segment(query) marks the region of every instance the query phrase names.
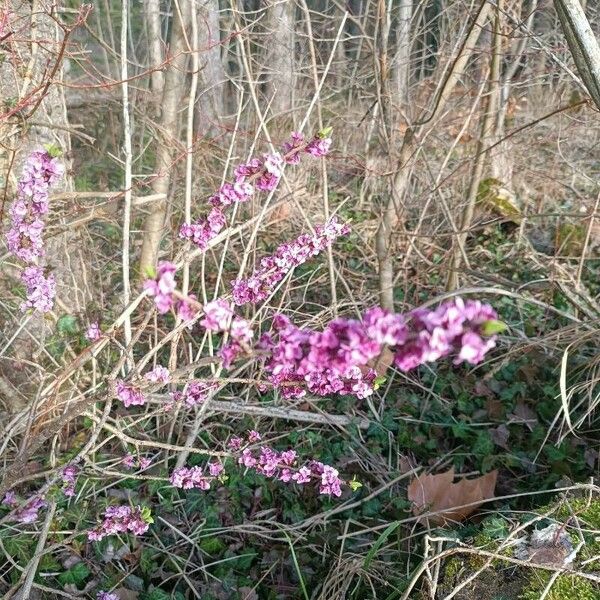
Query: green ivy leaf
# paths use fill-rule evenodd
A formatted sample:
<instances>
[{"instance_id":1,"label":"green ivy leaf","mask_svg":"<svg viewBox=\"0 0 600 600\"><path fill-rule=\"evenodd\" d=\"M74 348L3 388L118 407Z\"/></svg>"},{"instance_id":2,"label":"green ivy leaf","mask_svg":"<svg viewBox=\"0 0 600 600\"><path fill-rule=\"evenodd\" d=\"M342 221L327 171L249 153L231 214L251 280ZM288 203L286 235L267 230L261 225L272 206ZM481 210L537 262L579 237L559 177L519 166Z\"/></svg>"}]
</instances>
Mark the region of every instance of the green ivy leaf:
<instances>
[{"instance_id":1,"label":"green ivy leaf","mask_svg":"<svg viewBox=\"0 0 600 600\"><path fill-rule=\"evenodd\" d=\"M79 588L83 587L85 581L91 573L87 566L83 562L79 562L69 569L58 576L58 580L62 585L73 584Z\"/></svg>"},{"instance_id":2,"label":"green ivy leaf","mask_svg":"<svg viewBox=\"0 0 600 600\"><path fill-rule=\"evenodd\" d=\"M65 335L71 335L77 333L78 329L78 326L76 317L72 315L62 315L57 322L57 330L60 334Z\"/></svg>"}]
</instances>

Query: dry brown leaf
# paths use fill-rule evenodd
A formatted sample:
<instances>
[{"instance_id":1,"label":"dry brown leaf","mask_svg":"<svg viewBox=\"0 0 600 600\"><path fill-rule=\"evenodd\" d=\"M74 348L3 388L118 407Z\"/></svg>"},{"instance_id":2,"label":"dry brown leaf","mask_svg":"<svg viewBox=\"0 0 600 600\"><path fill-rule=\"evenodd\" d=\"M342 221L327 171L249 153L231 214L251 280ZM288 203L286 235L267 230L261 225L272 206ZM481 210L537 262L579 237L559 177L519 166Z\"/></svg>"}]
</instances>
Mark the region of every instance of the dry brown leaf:
<instances>
[{"instance_id":1,"label":"dry brown leaf","mask_svg":"<svg viewBox=\"0 0 600 600\"><path fill-rule=\"evenodd\" d=\"M423 516L423 520L428 521L435 525L444 525L449 522L460 522L475 511L480 505L494 497L494 491L498 473L496 469L476 479L462 479L456 483L452 483L455 477L454 468L446 472L435 475L421 475L412 480L408 487L408 498L413 504L413 515L418 516L424 513L440 513L429 516Z\"/></svg>"},{"instance_id":2,"label":"dry brown leaf","mask_svg":"<svg viewBox=\"0 0 600 600\"><path fill-rule=\"evenodd\" d=\"M393 352L389 348L385 347L377 358L368 365L376 371L377 376L384 376L393 363L395 356Z\"/></svg>"}]
</instances>

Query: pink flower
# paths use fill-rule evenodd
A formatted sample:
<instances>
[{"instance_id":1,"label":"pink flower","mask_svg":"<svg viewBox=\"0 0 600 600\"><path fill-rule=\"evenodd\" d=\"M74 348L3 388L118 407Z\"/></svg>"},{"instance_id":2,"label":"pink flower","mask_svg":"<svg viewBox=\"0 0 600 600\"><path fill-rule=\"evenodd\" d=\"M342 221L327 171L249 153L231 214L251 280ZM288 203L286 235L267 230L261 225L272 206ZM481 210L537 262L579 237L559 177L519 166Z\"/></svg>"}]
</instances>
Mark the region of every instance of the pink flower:
<instances>
[{"instance_id":1,"label":"pink flower","mask_svg":"<svg viewBox=\"0 0 600 600\"><path fill-rule=\"evenodd\" d=\"M207 248L209 243L226 225L225 215L219 207L213 207L205 220L198 220L190 224L184 223L180 228L179 237L190 241L203 250Z\"/></svg>"},{"instance_id":2,"label":"pink flower","mask_svg":"<svg viewBox=\"0 0 600 600\"><path fill-rule=\"evenodd\" d=\"M342 482L339 478L339 474L337 470L330 466L322 465L320 493L326 495L332 495L337 497L341 496L342 492L340 487Z\"/></svg>"},{"instance_id":3,"label":"pink flower","mask_svg":"<svg viewBox=\"0 0 600 600\"><path fill-rule=\"evenodd\" d=\"M2 504L10 506L14 506L18 504L17 498L15 492L11 491L8 491L5 495L4 499L2 500Z\"/></svg>"},{"instance_id":4,"label":"pink flower","mask_svg":"<svg viewBox=\"0 0 600 600\"><path fill-rule=\"evenodd\" d=\"M188 406L196 406L204 403L207 399L211 391L215 388L215 384L203 381L193 381L188 384L183 393L183 398Z\"/></svg>"},{"instance_id":5,"label":"pink flower","mask_svg":"<svg viewBox=\"0 0 600 600\"><path fill-rule=\"evenodd\" d=\"M260 433L254 430L250 430L248 433L248 442L251 443L255 443L261 440L261 436Z\"/></svg>"},{"instance_id":6,"label":"pink flower","mask_svg":"<svg viewBox=\"0 0 600 600\"><path fill-rule=\"evenodd\" d=\"M158 266L156 278L152 279L147 279L143 285L144 289L148 291L149 295L153 297L156 305L159 312L163 314L169 311L175 302L173 294L176 288L175 278L176 266L172 263L165 261L161 261Z\"/></svg>"},{"instance_id":7,"label":"pink flower","mask_svg":"<svg viewBox=\"0 0 600 600\"><path fill-rule=\"evenodd\" d=\"M325 156L329 152L332 142L331 138L321 138L317 136L306 146L305 151L315 157L320 157Z\"/></svg>"},{"instance_id":8,"label":"pink flower","mask_svg":"<svg viewBox=\"0 0 600 600\"><path fill-rule=\"evenodd\" d=\"M243 439L238 437L233 437L228 441L228 446L231 450L235 451L240 450L243 442Z\"/></svg>"},{"instance_id":9,"label":"pink flower","mask_svg":"<svg viewBox=\"0 0 600 600\"><path fill-rule=\"evenodd\" d=\"M239 306L249 303L254 303L264 300L271 294L275 287L291 269L304 263L324 250L338 237L349 233L349 226L339 223L336 217L332 217L329 222L324 225L315 227L315 235L303 234L291 243L285 243L279 246L273 255L265 257L260 261L260 266L249 278L234 280L232 284L233 301Z\"/></svg>"},{"instance_id":10,"label":"pink flower","mask_svg":"<svg viewBox=\"0 0 600 600\"><path fill-rule=\"evenodd\" d=\"M18 183L17 196L9 210L11 225L6 235L8 249L13 255L29 264L21 274L21 278L26 288L26 299L19 308L24 312L31 308L43 313L48 312L52 309L56 292L54 276L51 274L45 277L43 268L37 262L45 253L43 236L44 224L42 217L49 211L49 189L64 172L64 167L45 150L32 152L28 157L23 169L22 175Z\"/></svg>"},{"instance_id":11,"label":"pink flower","mask_svg":"<svg viewBox=\"0 0 600 600\"><path fill-rule=\"evenodd\" d=\"M96 600L120 600L120 597L115 593L111 593L103 591L99 591L96 597Z\"/></svg>"},{"instance_id":12,"label":"pink flower","mask_svg":"<svg viewBox=\"0 0 600 600\"><path fill-rule=\"evenodd\" d=\"M204 317L199 323L206 329L214 332L223 331L228 327L230 320L234 314L232 304L224 299L218 298L219 299L207 303L204 307Z\"/></svg>"},{"instance_id":13,"label":"pink flower","mask_svg":"<svg viewBox=\"0 0 600 600\"><path fill-rule=\"evenodd\" d=\"M210 475L214 477L218 477L219 476L223 473L224 469L223 465L220 463L209 463L208 466Z\"/></svg>"},{"instance_id":14,"label":"pink flower","mask_svg":"<svg viewBox=\"0 0 600 600\"><path fill-rule=\"evenodd\" d=\"M165 367L160 365L156 365L153 369L145 374L145 378L150 381L154 383L161 383L166 384L170 382L170 374L169 370Z\"/></svg>"},{"instance_id":15,"label":"pink flower","mask_svg":"<svg viewBox=\"0 0 600 600\"><path fill-rule=\"evenodd\" d=\"M121 380L117 380L116 387L117 398L122 401L125 407L137 405L144 405L146 400L144 394L137 388L127 384Z\"/></svg>"},{"instance_id":16,"label":"pink flower","mask_svg":"<svg viewBox=\"0 0 600 600\"><path fill-rule=\"evenodd\" d=\"M307 466L303 466L292 476L292 480L299 484L309 483L311 480L311 471Z\"/></svg>"},{"instance_id":17,"label":"pink flower","mask_svg":"<svg viewBox=\"0 0 600 600\"><path fill-rule=\"evenodd\" d=\"M26 300L22 303L20 308L23 312L30 308L35 309L42 313L48 312L52 309L56 292L56 285L54 275L52 274L45 276L42 268L34 265L25 268L21 274L21 279L26 288Z\"/></svg>"},{"instance_id":18,"label":"pink flower","mask_svg":"<svg viewBox=\"0 0 600 600\"><path fill-rule=\"evenodd\" d=\"M35 496L29 500L25 506L15 512L14 516L17 521L26 524L34 522L38 519L38 511L47 506L46 500L39 496Z\"/></svg>"},{"instance_id":19,"label":"pink flower","mask_svg":"<svg viewBox=\"0 0 600 600\"><path fill-rule=\"evenodd\" d=\"M93 342L101 338L101 331L98 322L94 320L88 327L85 334L86 339Z\"/></svg>"},{"instance_id":20,"label":"pink flower","mask_svg":"<svg viewBox=\"0 0 600 600\"><path fill-rule=\"evenodd\" d=\"M69 465L63 469L62 475L63 485L63 492L67 497L71 497L75 495L75 486L77 477L79 472L79 468L74 465Z\"/></svg>"},{"instance_id":21,"label":"pink flower","mask_svg":"<svg viewBox=\"0 0 600 600\"><path fill-rule=\"evenodd\" d=\"M148 509L144 509L139 505L134 507L126 506L110 506L106 508L103 521L100 525L88 532L88 539L91 541L98 541L109 535L120 533L124 533L128 531L136 535L141 535L147 531L151 522L153 522Z\"/></svg>"},{"instance_id":22,"label":"pink flower","mask_svg":"<svg viewBox=\"0 0 600 600\"><path fill-rule=\"evenodd\" d=\"M210 489L211 481L218 476L212 473L217 471L216 464L209 466L209 476L205 475L203 468L199 466L194 466L190 468L186 467L182 467L175 469L171 475L170 480L173 487L185 489L197 489L206 490ZM222 473L222 466L220 470L218 474Z\"/></svg>"},{"instance_id":23,"label":"pink flower","mask_svg":"<svg viewBox=\"0 0 600 600\"><path fill-rule=\"evenodd\" d=\"M191 321L196 315L198 311L197 310L190 301L196 301L197 299L196 295L192 294L188 294L188 299L183 299L178 301L176 305L177 315L182 321ZM187 328L192 328L191 323Z\"/></svg>"},{"instance_id":24,"label":"pink flower","mask_svg":"<svg viewBox=\"0 0 600 600\"><path fill-rule=\"evenodd\" d=\"M135 457L130 453L128 453L123 459L123 464L128 468L134 468L135 464Z\"/></svg>"}]
</instances>

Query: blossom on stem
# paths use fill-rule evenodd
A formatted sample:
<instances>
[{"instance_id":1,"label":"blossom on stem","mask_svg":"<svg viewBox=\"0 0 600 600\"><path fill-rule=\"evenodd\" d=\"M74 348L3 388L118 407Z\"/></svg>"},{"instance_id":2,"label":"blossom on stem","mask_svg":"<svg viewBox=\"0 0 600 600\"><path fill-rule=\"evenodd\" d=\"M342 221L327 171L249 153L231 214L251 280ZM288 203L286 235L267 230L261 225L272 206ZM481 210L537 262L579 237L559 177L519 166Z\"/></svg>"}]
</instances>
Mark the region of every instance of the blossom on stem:
<instances>
[{"instance_id":1,"label":"blossom on stem","mask_svg":"<svg viewBox=\"0 0 600 600\"><path fill-rule=\"evenodd\" d=\"M173 263L166 261L161 261L158 266L157 272L155 277L144 281L143 287L153 298L159 312L163 314L169 311L175 302L174 295L176 285L174 276L177 269Z\"/></svg>"},{"instance_id":2,"label":"blossom on stem","mask_svg":"<svg viewBox=\"0 0 600 600\"><path fill-rule=\"evenodd\" d=\"M326 224L317 226L313 235L307 234L302 234L294 241L282 244L278 247L273 255L262 258L259 266L250 277L234 280L232 284L233 301L239 306L249 303L254 303L264 300L271 294L275 287L291 269L304 263L310 258L318 255L328 247L339 237L347 234L350 230L349 226L339 222L336 217L332 217Z\"/></svg>"},{"instance_id":3,"label":"blossom on stem","mask_svg":"<svg viewBox=\"0 0 600 600\"><path fill-rule=\"evenodd\" d=\"M176 468L172 473L170 477L170 481L173 487L184 489L197 489L206 490L210 489L212 482L216 479L221 476L224 470L223 466L219 463L208 463L208 475L205 471L203 467L197 466Z\"/></svg>"},{"instance_id":4,"label":"blossom on stem","mask_svg":"<svg viewBox=\"0 0 600 600\"><path fill-rule=\"evenodd\" d=\"M301 152L317 157L323 156L328 152L331 145L331 139L318 133L311 141L306 142L301 134L293 132L290 141L285 143L283 147L283 155L277 151L270 153L263 154L262 158L253 158L248 161L237 166L234 170L234 181L225 183L208 199L212 209L206 217L181 225L179 233L180 238L191 241L202 250L206 250L209 244L226 225L223 209L236 203L243 203L249 201L257 190L262 191L271 191L276 188L283 174L283 168L285 164L295 164L299 163Z\"/></svg>"},{"instance_id":5,"label":"blossom on stem","mask_svg":"<svg viewBox=\"0 0 600 600\"><path fill-rule=\"evenodd\" d=\"M120 597L115 593L110 593L105 591L101 591L97 593L96 600L120 600Z\"/></svg>"},{"instance_id":6,"label":"blossom on stem","mask_svg":"<svg viewBox=\"0 0 600 600\"><path fill-rule=\"evenodd\" d=\"M116 390L117 398L122 401L125 407L137 405L144 405L146 400L143 392L134 386L127 384L122 380L117 380L116 385Z\"/></svg>"},{"instance_id":7,"label":"blossom on stem","mask_svg":"<svg viewBox=\"0 0 600 600\"><path fill-rule=\"evenodd\" d=\"M378 307L371 308L365 312L361 321L341 318L332 321L321 331L299 328L283 315L276 315L273 321L273 333L262 336L260 347L269 354L265 366L270 380L281 392L284 397L300 397L308 391L321 396L335 393L352 395L363 398L374 392L376 374L370 366L387 346L394 354L394 363L401 370L408 371L428 362L432 362L451 354L455 355L454 363L478 364L495 344L495 336L484 336L485 323L494 322L498 315L488 304L457 298L442 304L435 309L418 309L405 316L390 313Z\"/></svg>"},{"instance_id":8,"label":"blossom on stem","mask_svg":"<svg viewBox=\"0 0 600 600\"><path fill-rule=\"evenodd\" d=\"M85 334L86 339L92 342L98 340L101 336L101 331L99 326L98 321L93 321L88 327Z\"/></svg>"},{"instance_id":9,"label":"blossom on stem","mask_svg":"<svg viewBox=\"0 0 600 600\"><path fill-rule=\"evenodd\" d=\"M63 175L64 167L48 150L33 151L26 160L17 190L17 197L9 209L11 225L6 235L9 251L28 265L21 274L21 278L26 288L26 299L20 307L23 312L31 308L43 313L52 309L56 292L55 280L52 274L46 276L42 267L38 265L38 261L45 253L43 236L44 222L42 218L49 210L49 188Z\"/></svg>"},{"instance_id":10,"label":"blossom on stem","mask_svg":"<svg viewBox=\"0 0 600 600\"><path fill-rule=\"evenodd\" d=\"M110 506L106 508L102 523L92 530L89 530L87 536L90 541L98 541L109 535L126 532L128 531L136 535L141 535L146 532L153 521L149 509L138 506L133 507L127 506Z\"/></svg>"},{"instance_id":11,"label":"blossom on stem","mask_svg":"<svg viewBox=\"0 0 600 600\"><path fill-rule=\"evenodd\" d=\"M156 365L152 370L146 373L144 377L148 380L154 383L158 383L167 384L170 382L170 374L169 370L165 367L160 365Z\"/></svg>"},{"instance_id":12,"label":"blossom on stem","mask_svg":"<svg viewBox=\"0 0 600 600\"><path fill-rule=\"evenodd\" d=\"M15 511L14 516L15 520L21 523L28 524L34 522L38 519L38 514L39 510L45 508L47 504L43 497L38 495L35 495L21 508ZM13 504L9 504L13 506L17 504L16 499Z\"/></svg>"},{"instance_id":13,"label":"blossom on stem","mask_svg":"<svg viewBox=\"0 0 600 600\"><path fill-rule=\"evenodd\" d=\"M69 465L63 469L62 474L63 488L63 492L67 497L71 497L75 495L75 488L76 480L80 470L76 465Z\"/></svg>"}]
</instances>

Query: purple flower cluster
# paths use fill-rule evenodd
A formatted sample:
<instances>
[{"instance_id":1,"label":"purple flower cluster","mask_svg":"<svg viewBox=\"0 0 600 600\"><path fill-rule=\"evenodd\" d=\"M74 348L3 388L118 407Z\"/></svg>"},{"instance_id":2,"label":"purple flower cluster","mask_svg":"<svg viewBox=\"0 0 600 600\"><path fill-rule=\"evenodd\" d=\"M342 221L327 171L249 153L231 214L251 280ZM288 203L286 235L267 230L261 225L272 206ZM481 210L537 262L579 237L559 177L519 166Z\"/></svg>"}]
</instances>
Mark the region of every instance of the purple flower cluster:
<instances>
[{"instance_id":1,"label":"purple flower cluster","mask_svg":"<svg viewBox=\"0 0 600 600\"><path fill-rule=\"evenodd\" d=\"M88 327L85 334L86 339L92 342L97 341L101 336L101 331L99 326L98 321L93 321Z\"/></svg>"},{"instance_id":2,"label":"purple flower cluster","mask_svg":"<svg viewBox=\"0 0 600 600\"><path fill-rule=\"evenodd\" d=\"M115 506L107 507L104 516L103 522L97 527L89 531L87 535L90 541L98 541L109 535L130 531L135 535L142 535L148 530L149 524L153 522L149 510L138 505L137 507L123 506Z\"/></svg>"},{"instance_id":3,"label":"purple flower cluster","mask_svg":"<svg viewBox=\"0 0 600 600\"><path fill-rule=\"evenodd\" d=\"M409 313L407 321L407 336L405 341L396 348L394 364L402 371L407 371L428 362L433 362L448 355L455 354L454 364L468 363L477 364L482 361L486 353L495 346L496 336L484 337L483 332L485 324L496 320L498 316L495 310L489 305L476 301L457 298L443 303L434 310L424 309L417 309Z\"/></svg>"},{"instance_id":4,"label":"purple flower cluster","mask_svg":"<svg viewBox=\"0 0 600 600\"><path fill-rule=\"evenodd\" d=\"M69 465L63 469L62 474L63 488L63 492L67 497L71 497L75 495L75 486L76 482L80 469L75 465Z\"/></svg>"},{"instance_id":5,"label":"purple flower cluster","mask_svg":"<svg viewBox=\"0 0 600 600\"><path fill-rule=\"evenodd\" d=\"M214 332L229 332L230 341L221 347L219 354L225 368L229 368L235 359L242 353L248 350L253 337L254 333L248 321L235 315L234 308L232 303L222 298L219 298L204 305L204 317L199 324L209 331Z\"/></svg>"},{"instance_id":6,"label":"purple flower cluster","mask_svg":"<svg viewBox=\"0 0 600 600\"><path fill-rule=\"evenodd\" d=\"M166 261L161 261L158 266L155 276L144 281L143 287L154 300L158 310L162 314L167 313L171 308L175 309L179 318L183 321L189 321L195 317L197 310L194 305L197 299L194 294L189 294L187 298L176 299L175 294L176 288L175 275L177 268L173 263Z\"/></svg>"},{"instance_id":7,"label":"purple flower cluster","mask_svg":"<svg viewBox=\"0 0 600 600\"><path fill-rule=\"evenodd\" d=\"M116 594L103 591L99 591L96 597L96 600L120 600L119 596Z\"/></svg>"},{"instance_id":8,"label":"purple flower cluster","mask_svg":"<svg viewBox=\"0 0 600 600\"><path fill-rule=\"evenodd\" d=\"M52 309L56 292L56 285L54 275L51 273L46 276L42 267L32 264L24 269L21 274L21 280L24 284L26 289L26 300L22 303L20 307L23 312L30 308L36 309L40 312L44 313L48 312Z\"/></svg>"},{"instance_id":9,"label":"purple flower cluster","mask_svg":"<svg viewBox=\"0 0 600 600\"><path fill-rule=\"evenodd\" d=\"M344 483L339 477L339 473L335 468L313 460L301 466L297 465L297 454L295 450L278 451L266 445L262 445L256 448L242 447L245 442L244 438L234 437L229 442L228 447L235 452L239 452L238 463L243 466L269 478L275 478L285 483L305 484L315 481L319 482L319 490L320 494L339 497L342 492L341 487ZM260 435L254 431L249 431L247 438L247 443L254 443L260 440Z\"/></svg>"},{"instance_id":10,"label":"purple flower cluster","mask_svg":"<svg viewBox=\"0 0 600 600\"><path fill-rule=\"evenodd\" d=\"M236 305L240 306L249 303L255 303L266 299L277 285L291 269L304 263L311 258L318 255L334 242L337 238L348 233L350 229L348 225L339 222L336 217L332 217L326 224L315 227L314 235L302 234L294 241L282 244L278 247L273 255L262 258L259 266L250 277L236 280L232 282L233 299Z\"/></svg>"},{"instance_id":11,"label":"purple flower cluster","mask_svg":"<svg viewBox=\"0 0 600 600\"><path fill-rule=\"evenodd\" d=\"M369 367L387 345L395 353L394 363L399 369L406 371L451 354L456 354L455 365L464 362L476 365L495 344L494 336L484 338L483 329L485 324L498 318L496 312L487 304L458 298L444 303L434 310L418 309L405 316L389 313L378 307L371 308L364 315L362 321L341 318L331 321L322 332L297 327L286 317L278 314L273 321L274 334L264 334L259 345L270 353L266 366L270 381L279 388L284 397L300 397L308 391L320 396L336 393L352 395L363 398L373 393L377 374Z\"/></svg>"},{"instance_id":12,"label":"purple flower cluster","mask_svg":"<svg viewBox=\"0 0 600 600\"><path fill-rule=\"evenodd\" d=\"M26 524L34 522L38 519L38 514L39 510L45 508L47 504L43 497L36 495L31 498L23 507L15 511L14 518L18 522ZM19 503L15 493L11 491L6 493L2 503L12 508L16 507Z\"/></svg>"},{"instance_id":13,"label":"purple flower cluster","mask_svg":"<svg viewBox=\"0 0 600 600\"><path fill-rule=\"evenodd\" d=\"M182 394L181 397L186 404L191 407L200 405L204 403L208 397L211 391L215 388L215 384L202 381L192 381L187 385Z\"/></svg>"},{"instance_id":14,"label":"purple flower cluster","mask_svg":"<svg viewBox=\"0 0 600 600\"><path fill-rule=\"evenodd\" d=\"M156 365L153 369L145 374L145 378L150 381L154 383L158 383L167 384L170 382L170 374L169 370L165 367L160 365Z\"/></svg>"},{"instance_id":15,"label":"purple flower cluster","mask_svg":"<svg viewBox=\"0 0 600 600\"><path fill-rule=\"evenodd\" d=\"M118 399L122 401L125 407L145 404L146 399L142 391L136 387L128 384L121 380L117 380L116 385L116 394Z\"/></svg>"},{"instance_id":16,"label":"purple flower cluster","mask_svg":"<svg viewBox=\"0 0 600 600\"><path fill-rule=\"evenodd\" d=\"M21 304L22 311L32 308L44 313L51 310L56 292L55 281L52 274L46 276L42 267L38 266L38 260L45 254L43 236L44 224L43 217L49 210L49 189L62 175L64 171L63 165L47 151L32 151L25 164L22 175L18 183L17 197L10 208L11 226L7 234L7 243L9 251L28 265L21 274L21 278L26 288L26 301Z\"/></svg>"},{"instance_id":17,"label":"purple flower cluster","mask_svg":"<svg viewBox=\"0 0 600 600\"><path fill-rule=\"evenodd\" d=\"M243 203L249 201L256 191L271 191L276 188L282 176L284 164L297 164L303 152L316 157L324 156L329 151L331 144L331 139L322 134L318 134L307 143L301 134L294 132L290 140L283 145L284 156L278 152L264 154L262 158L253 158L247 163L239 165L234 172L234 181L225 183L208 199L213 208L206 217L191 223L185 223L180 227L179 237L190 241L203 250L207 249L209 242L227 225L223 209L235 203Z\"/></svg>"},{"instance_id":18,"label":"purple flower cluster","mask_svg":"<svg viewBox=\"0 0 600 600\"><path fill-rule=\"evenodd\" d=\"M143 288L148 291L149 295L153 297L158 310L162 314L167 313L175 303L174 294L176 287L175 277L176 267L174 264L167 261L160 261L158 266L155 278L144 280Z\"/></svg>"},{"instance_id":19,"label":"purple flower cluster","mask_svg":"<svg viewBox=\"0 0 600 600\"><path fill-rule=\"evenodd\" d=\"M224 469L223 465L218 462L213 463L208 463L207 468L208 472L205 472L204 468L199 466L187 467L182 467L175 469L171 475L170 480L173 487L185 489L190 489L194 488L204 490L210 489L212 482L222 476Z\"/></svg>"}]
</instances>

